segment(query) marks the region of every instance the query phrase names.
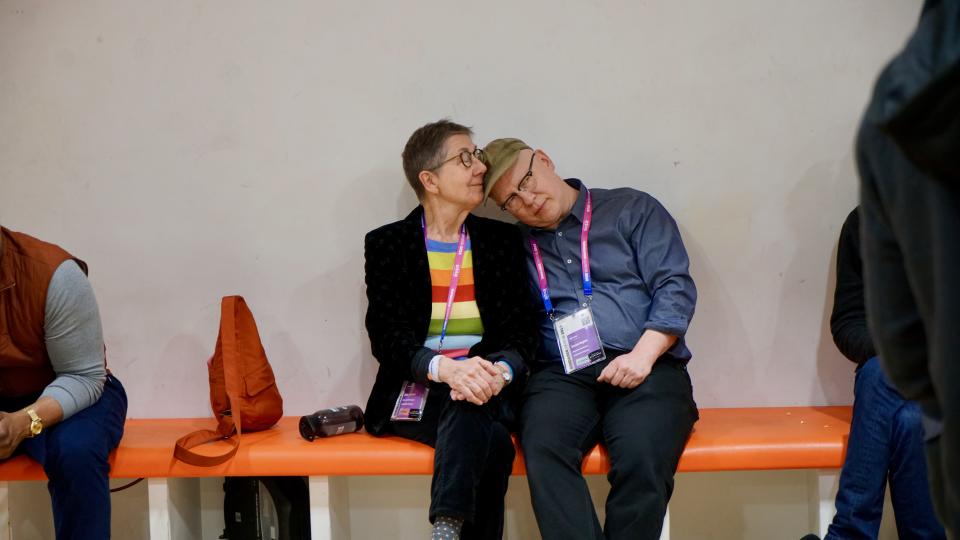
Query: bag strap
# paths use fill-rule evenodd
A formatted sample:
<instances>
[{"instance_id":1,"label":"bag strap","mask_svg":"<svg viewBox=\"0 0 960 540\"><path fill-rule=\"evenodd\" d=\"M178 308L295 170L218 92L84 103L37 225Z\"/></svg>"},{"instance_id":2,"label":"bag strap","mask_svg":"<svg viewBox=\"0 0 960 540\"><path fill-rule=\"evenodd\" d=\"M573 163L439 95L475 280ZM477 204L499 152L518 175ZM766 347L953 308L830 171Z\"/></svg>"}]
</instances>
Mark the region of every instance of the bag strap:
<instances>
[{"instance_id":1,"label":"bag strap","mask_svg":"<svg viewBox=\"0 0 960 540\"><path fill-rule=\"evenodd\" d=\"M231 459L237 452L239 448L239 439L235 437L224 438L218 431L208 430L198 430L178 439L174 451L174 457L188 464L203 467L212 467L223 463ZM231 444L231 448L221 455L202 455L189 450L197 446L218 440L225 441Z\"/></svg>"},{"instance_id":2,"label":"bag strap","mask_svg":"<svg viewBox=\"0 0 960 540\"><path fill-rule=\"evenodd\" d=\"M249 312L241 296L229 296L222 299L221 310L220 338L222 342L222 364L224 372L225 388L231 408L230 414L219 417L217 430L198 430L178 439L174 449L174 457L189 464L204 467L212 467L223 463L234 457L240 447L239 437L241 433L241 421L239 408L234 406L240 391L241 384L238 363L240 359L237 337L236 315L238 307L248 316ZM210 456L196 453L191 448L218 440L228 442L232 447L224 453Z\"/></svg>"},{"instance_id":3,"label":"bag strap","mask_svg":"<svg viewBox=\"0 0 960 540\"><path fill-rule=\"evenodd\" d=\"M237 405L244 389L240 367L242 362L239 344L239 332L242 327L244 332L249 332L249 324L238 324L238 319L242 319L240 323L246 323L253 317L241 296L229 296L223 298L221 310L221 326L223 365L226 393L229 401L232 421L238 437L242 432L241 428L242 422L240 409Z\"/></svg>"}]
</instances>

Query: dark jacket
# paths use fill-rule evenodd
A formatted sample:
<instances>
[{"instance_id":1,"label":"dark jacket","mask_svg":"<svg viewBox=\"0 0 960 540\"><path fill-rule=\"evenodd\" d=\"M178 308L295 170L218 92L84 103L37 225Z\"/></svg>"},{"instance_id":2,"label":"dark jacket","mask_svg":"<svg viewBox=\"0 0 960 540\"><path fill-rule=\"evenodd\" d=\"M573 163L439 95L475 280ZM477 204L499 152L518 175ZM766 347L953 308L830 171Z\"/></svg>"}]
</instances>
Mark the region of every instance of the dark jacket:
<instances>
[{"instance_id":1,"label":"dark jacket","mask_svg":"<svg viewBox=\"0 0 960 540\"><path fill-rule=\"evenodd\" d=\"M431 315L431 282L421 223L422 207L418 207L403 220L386 225L368 233L365 239L365 276L368 304L366 323L373 354L380 366L365 412L365 423L369 432L378 435L384 433L403 381L426 382L429 363L435 353L424 346ZM537 342L536 317L526 275L525 256L518 227L505 223L469 215L465 223L470 237L473 262L475 296L484 329L482 340L470 349L469 356L481 356L491 361L506 360L513 369L515 379L502 394L508 404L515 400L528 374L527 362L533 358Z\"/></svg>"},{"instance_id":2,"label":"dark jacket","mask_svg":"<svg viewBox=\"0 0 960 540\"><path fill-rule=\"evenodd\" d=\"M859 206L849 214L842 227L838 247L836 273L836 284L833 309L830 321L832 335L835 343L844 356L860 365L877 354L867 325L864 295L864 286L859 231Z\"/></svg>"}]
</instances>

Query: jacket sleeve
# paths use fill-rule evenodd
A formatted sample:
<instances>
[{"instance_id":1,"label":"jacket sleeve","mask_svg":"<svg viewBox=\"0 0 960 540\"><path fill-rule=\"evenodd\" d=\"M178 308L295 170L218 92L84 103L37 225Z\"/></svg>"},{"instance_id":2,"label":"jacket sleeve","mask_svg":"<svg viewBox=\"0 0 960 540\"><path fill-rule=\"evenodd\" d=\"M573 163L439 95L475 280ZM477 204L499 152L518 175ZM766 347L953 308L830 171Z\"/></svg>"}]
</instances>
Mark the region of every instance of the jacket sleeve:
<instances>
[{"instance_id":1,"label":"jacket sleeve","mask_svg":"<svg viewBox=\"0 0 960 540\"><path fill-rule=\"evenodd\" d=\"M876 354L866 321L862 267L860 251L858 210L856 208L848 217L842 227L838 247L834 304L830 321L831 332L835 343L843 355L852 361L861 364Z\"/></svg>"},{"instance_id":2,"label":"jacket sleeve","mask_svg":"<svg viewBox=\"0 0 960 540\"><path fill-rule=\"evenodd\" d=\"M496 350L486 356L492 361L505 360L514 371L514 385L521 387L529 373L529 363L533 360L539 337L536 308L529 290L526 261L520 231L516 226L503 224L496 228L497 243L500 248L496 260L486 263L497 265L490 272L493 282L497 284L495 304L490 312L497 314L489 321L485 321L485 335L494 339L491 344Z\"/></svg>"},{"instance_id":3,"label":"jacket sleeve","mask_svg":"<svg viewBox=\"0 0 960 540\"><path fill-rule=\"evenodd\" d=\"M373 355L388 377L426 383L429 363L434 354L418 340L416 304L410 300L411 290L410 276L403 275L401 262L407 258L408 254L403 253L405 245L381 229L366 234L365 241L365 278L368 306L365 321Z\"/></svg>"}]
</instances>

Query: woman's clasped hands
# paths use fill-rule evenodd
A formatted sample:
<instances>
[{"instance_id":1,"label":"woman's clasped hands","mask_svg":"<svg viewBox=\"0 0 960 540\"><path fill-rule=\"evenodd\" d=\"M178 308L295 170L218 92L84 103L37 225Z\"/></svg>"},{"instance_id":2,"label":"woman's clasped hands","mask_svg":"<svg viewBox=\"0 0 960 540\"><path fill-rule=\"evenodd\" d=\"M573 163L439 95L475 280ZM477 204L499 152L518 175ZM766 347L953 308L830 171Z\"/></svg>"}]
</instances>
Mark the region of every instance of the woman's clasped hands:
<instances>
[{"instance_id":1,"label":"woman's clasped hands","mask_svg":"<svg viewBox=\"0 0 960 540\"><path fill-rule=\"evenodd\" d=\"M501 370L491 362L479 356L475 356L464 360L456 360L444 356L440 361L438 373L440 381L451 387L451 400L464 400L477 405L482 405L501 392L506 383Z\"/></svg>"}]
</instances>

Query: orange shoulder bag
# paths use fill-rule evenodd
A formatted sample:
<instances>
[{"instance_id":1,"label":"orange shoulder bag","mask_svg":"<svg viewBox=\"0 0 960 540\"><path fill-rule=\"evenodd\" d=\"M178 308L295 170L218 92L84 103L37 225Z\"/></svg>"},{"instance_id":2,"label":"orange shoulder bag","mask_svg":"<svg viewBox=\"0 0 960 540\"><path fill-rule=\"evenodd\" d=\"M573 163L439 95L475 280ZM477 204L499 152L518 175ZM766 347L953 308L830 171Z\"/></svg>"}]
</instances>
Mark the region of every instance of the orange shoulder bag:
<instances>
[{"instance_id":1,"label":"orange shoulder bag","mask_svg":"<svg viewBox=\"0 0 960 540\"><path fill-rule=\"evenodd\" d=\"M266 430L276 424L283 414L282 401L274 376L261 342L254 317L241 296L227 296L222 299L220 328L214 354L208 363L211 406L217 422L217 430L200 430L189 434L177 440L174 452L175 457L189 464L208 467L224 463L235 455L239 447L241 432ZM217 440L226 440L233 446L221 455L203 455L190 450L194 447Z\"/></svg>"}]
</instances>

